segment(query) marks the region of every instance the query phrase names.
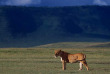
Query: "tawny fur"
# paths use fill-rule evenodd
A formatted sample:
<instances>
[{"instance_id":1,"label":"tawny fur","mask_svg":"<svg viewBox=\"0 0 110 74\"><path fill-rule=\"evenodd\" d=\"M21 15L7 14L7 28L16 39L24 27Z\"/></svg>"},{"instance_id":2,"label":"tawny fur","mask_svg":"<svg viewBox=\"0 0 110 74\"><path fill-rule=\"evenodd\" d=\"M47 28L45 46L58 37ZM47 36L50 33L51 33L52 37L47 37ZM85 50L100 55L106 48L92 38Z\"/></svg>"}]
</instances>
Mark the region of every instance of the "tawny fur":
<instances>
[{"instance_id":1,"label":"tawny fur","mask_svg":"<svg viewBox=\"0 0 110 74\"><path fill-rule=\"evenodd\" d=\"M72 54L65 52L61 50L55 50L55 57L56 57L60 56L61 57L62 67L63 70L66 70L66 63L72 63L81 62L79 63L80 67L79 70L82 70L83 67L81 66L84 65L85 66L87 70L89 70L86 60L86 55L82 53Z\"/></svg>"}]
</instances>

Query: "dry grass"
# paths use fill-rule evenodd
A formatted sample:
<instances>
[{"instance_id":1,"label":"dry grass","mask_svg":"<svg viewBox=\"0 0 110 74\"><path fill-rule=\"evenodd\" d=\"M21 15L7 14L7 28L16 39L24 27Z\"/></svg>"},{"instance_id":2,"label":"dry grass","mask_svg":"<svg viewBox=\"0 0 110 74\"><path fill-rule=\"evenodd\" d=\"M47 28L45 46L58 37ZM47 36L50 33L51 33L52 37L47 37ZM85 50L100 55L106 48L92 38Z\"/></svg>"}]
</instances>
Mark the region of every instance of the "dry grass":
<instances>
[{"instance_id":1,"label":"dry grass","mask_svg":"<svg viewBox=\"0 0 110 74\"><path fill-rule=\"evenodd\" d=\"M56 58L56 59L52 56L54 56L54 50L55 50L54 48L50 49L49 47L49 49L45 48L6 48L2 49L1 47L0 52L0 74L45 74L43 73L48 74L66 74L64 73L69 74L73 73L76 74L109 74L110 72L110 58L109 54L110 50L107 48L105 49L101 48L103 49L95 48L78 48L80 49L76 48L77 49L69 48L63 48L62 50L72 53L81 53L81 52L86 54L87 55L87 59L90 69L90 71L86 71L85 67L84 70L80 71L78 71L79 65L78 63L71 64L67 64L67 69L66 71L62 71L61 66L60 58Z\"/></svg>"}]
</instances>

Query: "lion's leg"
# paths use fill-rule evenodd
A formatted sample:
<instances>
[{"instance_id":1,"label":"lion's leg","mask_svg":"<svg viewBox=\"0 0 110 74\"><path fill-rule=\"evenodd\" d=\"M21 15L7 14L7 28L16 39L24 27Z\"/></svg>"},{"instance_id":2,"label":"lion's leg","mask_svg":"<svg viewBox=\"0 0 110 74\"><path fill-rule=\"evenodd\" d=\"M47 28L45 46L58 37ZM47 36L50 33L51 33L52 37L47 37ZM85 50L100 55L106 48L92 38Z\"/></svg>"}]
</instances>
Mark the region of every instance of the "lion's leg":
<instances>
[{"instance_id":1,"label":"lion's leg","mask_svg":"<svg viewBox=\"0 0 110 74\"><path fill-rule=\"evenodd\" d=\"M62 62L62 69L65 70L66 70L66 64L63 60Z\"/></svg>"},{"instance_id":2,"label":"lion's leg","mask_svg":"<svg viewBox=\"0 0 110 74\"><path fill-rule=\"evenodd\" d=\"M85 59L83 62L82 60L82 63L86 68L88 72L89 69L88 65Z\"/></svg>"},{"instance_id":3,"label":"lion's leg","mask_svg":"<svg viewBox=\"0 0 110 74\"><path fill-rule=\"evenodd\" d=\"M66 70L66 63L64 63L64 70Z\"/></svg>"},{"instance_id":4,"label":"lion's leg","mask_svg":"<svg viewBox=\"0 0 110 74\"><path fill-rule=\"evenodd\" d=\"M78 69L81 70L83 69L83 65L81 61L79 64L80 68Z\"/></svg>"}]
</instances>

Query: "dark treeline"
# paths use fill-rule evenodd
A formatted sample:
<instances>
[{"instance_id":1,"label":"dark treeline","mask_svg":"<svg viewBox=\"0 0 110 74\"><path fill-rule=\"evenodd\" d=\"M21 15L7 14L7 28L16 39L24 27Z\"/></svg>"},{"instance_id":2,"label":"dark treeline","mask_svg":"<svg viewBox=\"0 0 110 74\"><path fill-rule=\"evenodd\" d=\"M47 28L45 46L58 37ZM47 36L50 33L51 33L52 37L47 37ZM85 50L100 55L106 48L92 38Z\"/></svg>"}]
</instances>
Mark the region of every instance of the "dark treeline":
<instances>
[{"instance_id":1,"label":"dark treeline","mask_svg":"<svg viewBox=\"0 0 110 74\"><path fill-rule=\"evenodd\" d=\"M14 41L16 43L19 45L13 45L16 46L23 46L18 44L20 44L20 42L17 42L21 40L24 45L25 46L29 46L27 45L25 43L25 42L30 44L35 43L34 45L38 45L44 43L55 42L53 41L54 39L57 43L60 40L62 41L65 41L63 40L61 40L64 36L67 37L74 38L74 36L78 35L83 38L83 36L89 38L94 38L109 39L110 33L110 6L82 6L64 7L28 7L6 6L1 6L0 9L0 40L1 44L6 43L12 41L12 45ZM44 42L40 43L33 42L33 41L37 41L38 42L43 40L44 38ZM53 36L53 38L51 39L49 38ZM28 40L31 40L27 42L26 41ZM56 38L58 39L59 38L57 41ZM46 41L47 39L48 41L48 42ZM6 46L8 46L7 44Z\"/></svg>"}]
</instances>

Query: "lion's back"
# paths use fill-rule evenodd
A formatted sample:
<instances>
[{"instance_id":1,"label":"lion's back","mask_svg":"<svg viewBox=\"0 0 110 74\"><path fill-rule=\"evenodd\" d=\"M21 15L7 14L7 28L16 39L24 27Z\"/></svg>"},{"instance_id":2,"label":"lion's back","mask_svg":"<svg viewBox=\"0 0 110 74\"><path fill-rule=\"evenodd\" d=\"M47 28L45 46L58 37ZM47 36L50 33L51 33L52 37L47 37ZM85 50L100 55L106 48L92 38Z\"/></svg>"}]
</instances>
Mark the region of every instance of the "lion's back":
<instances>
[{"instance_id":1,"label":"lion's back","mask_svg":"<svg viewBox=\"0 0 110 74\"><path fill-rule=\"evenodd\" d=\"M82 60L86 59L86 55L81 53L76 53L78 54L71 54L69 55L69 59Z\"/></svg>"},{"instance_id":2,"label":"lion's back","mask_svg":"<svg viewBox=\"0 0 110 74\"><path fill-rule=\"evenodd\" d=\"M86 55L82 53L78 53L73 56L77 56L78 57L77 60L82 60L86 59Z\"/></svg>"}]
</instances>

